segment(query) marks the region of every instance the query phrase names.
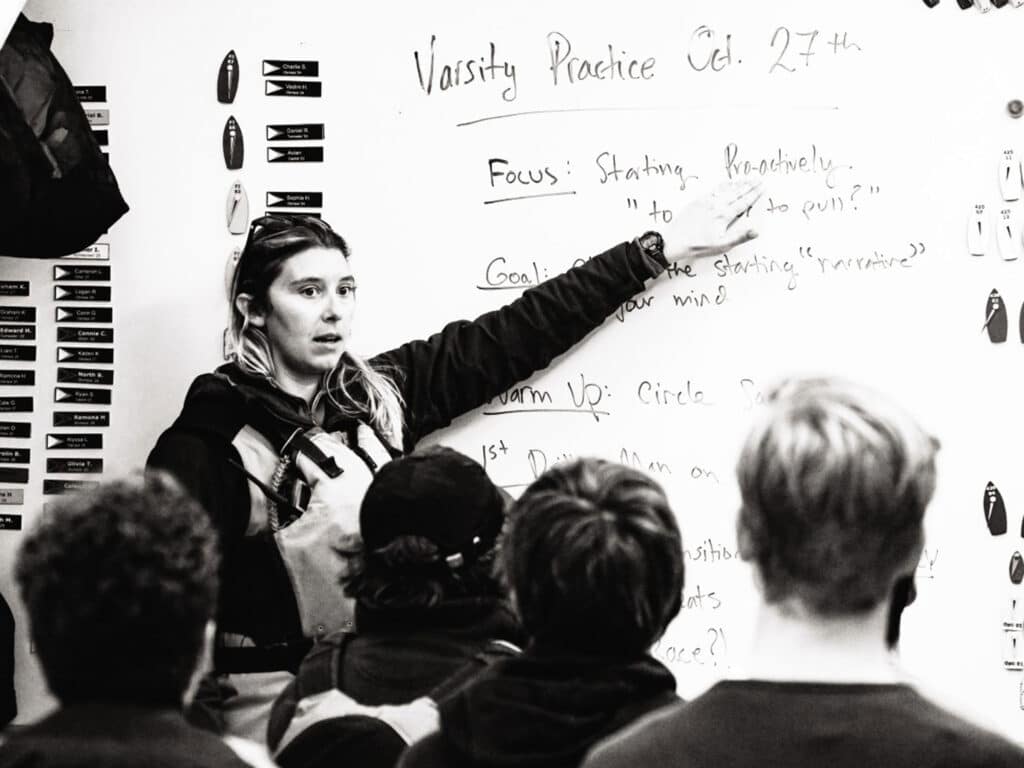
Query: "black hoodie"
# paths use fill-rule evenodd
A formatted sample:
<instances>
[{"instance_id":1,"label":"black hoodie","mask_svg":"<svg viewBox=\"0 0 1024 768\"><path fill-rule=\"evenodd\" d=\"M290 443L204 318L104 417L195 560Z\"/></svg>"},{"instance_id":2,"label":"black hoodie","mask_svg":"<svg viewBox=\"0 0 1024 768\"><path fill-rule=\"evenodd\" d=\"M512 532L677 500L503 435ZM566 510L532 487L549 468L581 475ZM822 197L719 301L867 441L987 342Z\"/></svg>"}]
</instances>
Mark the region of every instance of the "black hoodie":
<instances>
[{"instance_id":1,"label":"black hoodie","mask_svg":"<svg viewBox=\"0 0 1024 768\"><path fill-rule=\"evenodd\" d=\"M535 647L518 657L497 662L439 704L441 731L413 745L398 764L403 768L505 768L575 768L594 744L646 713L678 701L672 672L648 655L622 659L545 651Z\"/></svg>"}]
</instances>

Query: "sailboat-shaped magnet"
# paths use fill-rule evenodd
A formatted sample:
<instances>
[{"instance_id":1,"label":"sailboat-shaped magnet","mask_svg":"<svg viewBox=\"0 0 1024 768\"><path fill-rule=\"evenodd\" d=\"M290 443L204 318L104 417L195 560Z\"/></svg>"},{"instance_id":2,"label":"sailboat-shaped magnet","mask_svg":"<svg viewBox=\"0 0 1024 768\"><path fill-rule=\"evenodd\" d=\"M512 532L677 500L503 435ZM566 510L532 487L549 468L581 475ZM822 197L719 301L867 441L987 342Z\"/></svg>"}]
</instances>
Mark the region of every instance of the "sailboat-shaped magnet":
<instances>
[{"instance_id":1,"label":"sailboat-shaped magnet","mask_svg":"<svg viewBox=\"0 0 1024 768\"><path fill-rule=\"evenodd\" d=\"M237 170L242 168L244 160L244 145L243 136L239 125L234 116L230 116L225 124L222 141L223 153L226 166L229 170Z\"/></svg>"},{"instance_id":2,"label":"sailboat-shaped magnet","mask_svg":"<svg viewBox=\"0 0 1024 768\"><path fill-rule=\"evenodd\" d=\"M219 102L229 104L233 102L237 92L239 77L239 63L234 50L230 50L223 59L219 70L217 84L217 97Z\"/></svg>"},{"instance_id":3,"label":"sailboat-shaped magnet","mask_svg":"<svg viewBox=\"0 0 1024 768\"><path fill-rule=\"evenodd\" d=\"M986 523L990 533L994 536L1005 534L1007 530L1007 518L1005 505L1002 495L994 483L988 482L985 488L983 502Z\"/></svg>"},{"instance_id":4,"label":"sailboat-shaped magnet","mask_svg":"<svg viewBox=\"0 0 1024 768\"><path fill-rule=\"evenodd\" d=\"M994 343L1006 342L1007 333L1007 314L1003 300L997 290L993 289L990 293L986 303L985 314L985 322L981 330L987 331L990 341Z\"/></svg>"},{"instance_id":5,"label":"sailboat-shaped magnet","mask_svg":"<svg viewBox=\"0 0 1024 768\"><path fill-rule=\"evenodd\" d=\"M249 224L249 207L246 193L240 182L236 181L232 185L227 199L226 212L227 227L232 234L246 234Z\"/></svg>"}]
</instances>

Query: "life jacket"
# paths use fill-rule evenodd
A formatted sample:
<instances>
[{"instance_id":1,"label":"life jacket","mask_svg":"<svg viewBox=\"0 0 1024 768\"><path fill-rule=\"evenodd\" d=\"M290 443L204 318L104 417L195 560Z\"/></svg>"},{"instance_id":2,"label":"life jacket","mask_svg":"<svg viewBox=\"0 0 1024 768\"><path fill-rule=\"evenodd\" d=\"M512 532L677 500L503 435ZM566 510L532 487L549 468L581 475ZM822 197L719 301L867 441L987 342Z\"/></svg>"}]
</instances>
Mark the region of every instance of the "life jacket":
<instances>
[{"instance_id":1,"label":"life jacket","mask_svg":"<svg viewBox=\"0 0 1024 768\"><path fill-rule=\"evenodd\" d=\"M208 432L233 445L242 463L229 462L221 471L242 473L248 480L250 506L246 537L271 532L287 571L296 600L304 636L313 640L341 629L354 630L354 607L340 587L347 563L337 552L350 534L358 534L358 508L376 469L400 454L368 422L332 415L323 428L276 405L273 397L259 383L222 372L198 379L177 425L189 431ZM239 410L230 418L212 418L215 410ZM199 398L203 404L189 408Z\"/></svg>"}]
</instances>

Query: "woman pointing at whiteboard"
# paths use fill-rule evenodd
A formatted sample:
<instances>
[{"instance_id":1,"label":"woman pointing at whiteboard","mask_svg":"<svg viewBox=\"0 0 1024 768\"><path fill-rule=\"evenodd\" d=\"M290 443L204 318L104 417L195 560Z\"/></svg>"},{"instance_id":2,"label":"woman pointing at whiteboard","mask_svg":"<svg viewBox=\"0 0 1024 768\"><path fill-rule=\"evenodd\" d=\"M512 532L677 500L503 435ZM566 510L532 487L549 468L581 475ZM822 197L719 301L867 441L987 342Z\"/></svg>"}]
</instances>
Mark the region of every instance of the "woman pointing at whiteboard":
<instances>
[{"instance_id":1,"label":"woman pointing at whiteboard","mask_svg":"<svg viewBox=\"0 0 1024 768\"><path fill-rule=\"evenodd\" d=\"M267 216L254 221L235 269L231 291L233 361L193 381L178 419L160 436L147 465L169 471L202 503L220 530L223 561L215 668L247 702L248 724L225 707L230 731L251 733L261 727L262 706L248 706L274 697L315 638L338 629L353 628L351 610L337 586L344 564L332 549L343 535L358 532L358 508L372 475L381 464L413 448L419 440L543 368L585 336L674 261L718 255L755 237L744 215L761 195L758 184L734 181L689 204L665 231L645 233L529 290L511 304L471 321L455 321L425 340L413 341L364 361L349 349L357 292L346 242L323 221L307 216Z\"/></svg>"}]
</instances>

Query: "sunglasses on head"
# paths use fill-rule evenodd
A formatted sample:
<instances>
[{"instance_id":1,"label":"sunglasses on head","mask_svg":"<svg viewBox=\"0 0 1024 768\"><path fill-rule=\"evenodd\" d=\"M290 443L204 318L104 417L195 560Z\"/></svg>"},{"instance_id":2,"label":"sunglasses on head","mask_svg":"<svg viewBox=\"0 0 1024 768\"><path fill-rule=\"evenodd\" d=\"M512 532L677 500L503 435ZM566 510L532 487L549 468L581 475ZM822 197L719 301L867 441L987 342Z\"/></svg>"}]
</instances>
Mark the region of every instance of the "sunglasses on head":
<instances>
[{"instance_id":1,"label":"sunglasses on head","mask_svg":"<svg viewBox=\"0 0 1024 768\"><path fill-rule=\"evenodd\" d=\"M269 214L252 220L245 243L232 262L230 284L228 294L230 298L237 293L238 282L241 277L241 266L246 260L246 254L251 246L279 236L286 238L293 236L293 231L299 227L325 234L333 234L331 228L318 217L302 214Z\"/></svg>"},{"instance_id":2,"label":"sunglasses on head","mask_svg":"<svg viewBox=\"0 0 1024 768\"><path fill-rule=\"evenodd\" d=\"M255 219L251 222L243 252L253 243L259 242L297 227L304 227L321 232L331 232L330 227L318 217L302 214L269 214Z\"/></svg>"}]
</instances>

